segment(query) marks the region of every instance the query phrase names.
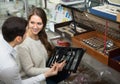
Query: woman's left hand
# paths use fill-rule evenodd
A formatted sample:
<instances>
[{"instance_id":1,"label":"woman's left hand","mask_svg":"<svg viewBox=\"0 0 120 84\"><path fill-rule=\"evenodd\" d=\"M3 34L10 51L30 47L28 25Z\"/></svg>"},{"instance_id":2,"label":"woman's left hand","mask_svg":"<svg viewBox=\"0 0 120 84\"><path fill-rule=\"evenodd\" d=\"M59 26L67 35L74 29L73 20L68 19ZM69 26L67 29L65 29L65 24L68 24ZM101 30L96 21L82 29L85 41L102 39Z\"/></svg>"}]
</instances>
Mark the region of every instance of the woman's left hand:
<instances>
[{"instance_id":1,"label":"woman's left hand","mask_svg":"<svg viewBox=\"0 0 120 84\"><path fill-rule=\"evenodd\" d=\"M64 61L60 62L62 63L57 63L58 70L61 71L62 71L66 63L65 59Z\"/></svg>"}]
</instances>

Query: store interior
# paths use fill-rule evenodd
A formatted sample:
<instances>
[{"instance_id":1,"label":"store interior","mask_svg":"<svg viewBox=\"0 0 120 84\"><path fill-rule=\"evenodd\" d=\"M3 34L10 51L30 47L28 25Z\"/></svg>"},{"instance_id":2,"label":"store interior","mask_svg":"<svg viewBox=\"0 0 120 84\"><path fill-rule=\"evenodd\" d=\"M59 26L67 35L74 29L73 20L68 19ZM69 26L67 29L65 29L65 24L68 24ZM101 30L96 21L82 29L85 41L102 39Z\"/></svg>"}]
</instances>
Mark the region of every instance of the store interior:
<instances>
[{"instance_id":1,"label":"store interior","mask_svg":"<svg viewBox=\"0 0 120 84\"><path fill-rule=\"evenodd\" d=\"M77 47L82 48L86 50L80 62L76 72L75 73L71 73L71 76L67 79L61 82L60 84L119 84L120 82L120 30L120 0L0 0L0 34L1 32L1 27L4 21L9 17L13 16L22 17L27 19L27 16L29 12L34 6L38 7L42 7L45 11L46 12L48 21L46 27L46 31L50 42L55 46L63 46L58 44L54 41L58 40L61 40L61 37L63 43L67 42L70 44L69 47ZM119 57L118 60L114 59L115 55ZM66 28L65 30L62 28Z\"/></svg>"}]
</instances>

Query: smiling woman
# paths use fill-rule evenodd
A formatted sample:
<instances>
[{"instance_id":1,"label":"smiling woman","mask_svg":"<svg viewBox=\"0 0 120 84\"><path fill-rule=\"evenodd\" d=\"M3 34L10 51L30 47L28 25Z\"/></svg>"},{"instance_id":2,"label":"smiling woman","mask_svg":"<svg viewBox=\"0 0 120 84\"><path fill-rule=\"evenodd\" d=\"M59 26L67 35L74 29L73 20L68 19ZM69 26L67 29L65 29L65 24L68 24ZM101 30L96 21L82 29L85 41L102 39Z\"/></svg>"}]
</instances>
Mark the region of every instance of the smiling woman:
<instances>
[{"instance_id":1,"label":"smiling woman","mask_svg":"<svg viewBox=\"0 0 120 84\"><path fill-rule=\"evenodd\" d=\"M49 42L48 39L45 29L47 20L46 14L42 8L34 8L29 14L28 19L28 23L27 28L26 37L22 44L21 45L17 47L18 55L20 59L21 70L21 74L23 78L30 77L43 73L49 70L50 68L51 67L46 67L46 63L49 57L52 56L52 53L54 49L53 48ZM61 81L68 77L69 75L67 71L62 71L61 73L61 71L65 64L65 61L62 62L58 64L59 68L59 72L57 76L51 77L46 79L46 81L42 81L41 84L56 84Z\"/></svg>"},{"instance_id":2,"label":"smiling woman","mask_svg":"<svg viewBox=\"0 0 120 84\"><path fill-rule=\"evenodd\" d=\"M37 34L41 31L43 27L43 23L40 17L39 19L39 16L35 15L34 15L32 16L31 17L31 18L28 24L30 24L28 26L30 34L29 32L29 34L31 37L32 38L38 40L36 39L40 39L39 38Z\"/></svg>"}]
</instances>

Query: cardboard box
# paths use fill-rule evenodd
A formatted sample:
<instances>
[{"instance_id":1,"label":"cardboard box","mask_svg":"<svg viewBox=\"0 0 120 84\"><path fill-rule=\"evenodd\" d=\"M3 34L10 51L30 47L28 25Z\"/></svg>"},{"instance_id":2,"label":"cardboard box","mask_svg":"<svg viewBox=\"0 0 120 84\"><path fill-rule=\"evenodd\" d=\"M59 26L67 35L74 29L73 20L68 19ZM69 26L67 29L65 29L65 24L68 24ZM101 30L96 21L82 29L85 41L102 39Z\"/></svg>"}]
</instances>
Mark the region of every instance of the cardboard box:
<instances>
[{"instance_id":1,"label":"cardboard box","mask_svg":"<svg viewBox=\"0 0 120 84\"><path fill-rule=\"evenodd\" d=\"M108 65L114 69L120 72L120 48L118 48L114 50L109 52L109 56Z\"/></svg>"}]
</instances>

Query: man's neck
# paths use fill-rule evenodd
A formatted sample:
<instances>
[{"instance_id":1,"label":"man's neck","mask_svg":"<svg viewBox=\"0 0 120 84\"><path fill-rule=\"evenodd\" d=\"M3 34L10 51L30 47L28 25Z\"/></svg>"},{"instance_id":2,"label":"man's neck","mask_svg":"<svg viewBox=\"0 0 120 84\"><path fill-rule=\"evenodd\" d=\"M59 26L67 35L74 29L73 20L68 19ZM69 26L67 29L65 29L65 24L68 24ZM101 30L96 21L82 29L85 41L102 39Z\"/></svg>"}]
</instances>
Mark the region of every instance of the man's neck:
<instances>
[{"instance_id":1,"label":"man's neck","mask_svg":"<svg viewBox=\"0 0 120 84\"><path fill-rule=\"evenodd\" d=\"M17 46L16 45L14 42L14 41L8 43L13 47Z\"/></svg>"}]
</instances>

